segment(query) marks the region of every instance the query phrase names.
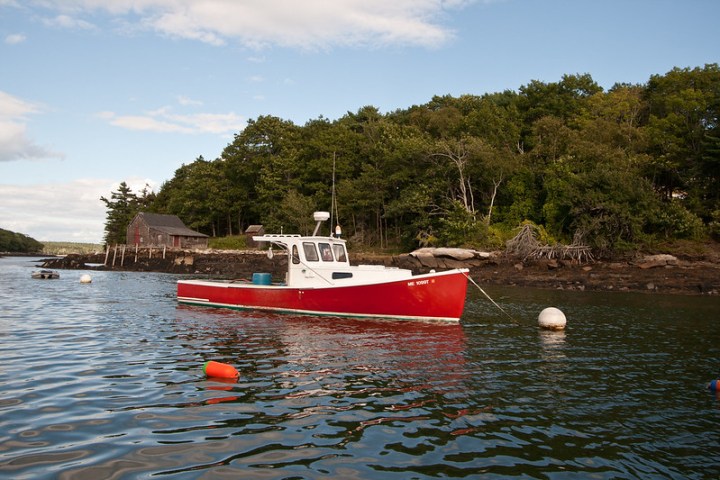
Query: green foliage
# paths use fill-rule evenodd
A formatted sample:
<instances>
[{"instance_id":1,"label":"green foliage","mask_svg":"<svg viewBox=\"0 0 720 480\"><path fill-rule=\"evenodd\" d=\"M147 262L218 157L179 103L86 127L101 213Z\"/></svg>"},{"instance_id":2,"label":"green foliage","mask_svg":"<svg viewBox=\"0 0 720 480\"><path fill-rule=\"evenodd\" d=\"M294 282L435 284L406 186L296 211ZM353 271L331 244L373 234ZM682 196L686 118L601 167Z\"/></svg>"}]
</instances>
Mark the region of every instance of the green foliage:
<instances>
[{"instance_id":1,"label":"green foliage","mask_svg":"<svg viewBox=\"0 0 720 480\"><path fill-rule=\"evenodd\" d=\"M720 209L712 212L711 216L712 220L710 222L708 226L708 233L716 240L720 241Z\"/></svg>"},{"instance_id":2,"label":"green foliage","mask_svg":"<svg viewBox=\"0 0 720 480\"><path fill-rule=\"evenodd\" d=\"M690 211L682 204L680 200L675 199L663 203L661 207L658 211L654 223L654 230L666 239L700 239L706 230L701 219ZM710 224L711 229L713 224Z\"/></svg>"},{"instance_id":3,"label":"green foliage","mask_svg":"<svg viewBox=\"0 0 720 480\"><path fill-rule=\"evenodd\" d=\"M313 226L310 217L313 210L330 210L356 245L384 249L411 249L419 246L502 245L519 223L528 220L545 229L549 237L570 245L578 234L584 242L603 252L636 247L655 239L699 238L705 231L718 236L718 218L710 213L720 211L720 70L716 64L692 69L677 69L651 77L646 85L615 84L607 93L587 74L564 75L558 82L533 81L517 90L484 95L436 96L425 104L385 114L367 105L332 122L321 117L301 126L270 115L251 120L216 161L202 159L180 167L154 198L135 195L123 186L108 202L107 242L119 238L140 204L149 211L177 214L190 227L214 237L242 233L249 224L263 224L268 232L308 232Z\"/></svg>"},{"instance_id":4,"label":"green foliage","mask_svg":"<svg viewBox=\"0 0 720 480\"><path fill-rule=\"evenodd\" d=\"M41 253L44 245L31 237L24 234L14 232L0 228L0 252L17 253Z\"/></svg>"},{"instance_id":5,"label":"green foliage","mask_svg":"<svg viewBox=\"0 0 720 480\"><path fill-rule=\"evenodd\" d=\"M488 227L484 235L473 247L492 250L499 250L503 249L506 241L512 237L508 228L501 224L495 224Z\"/></svg>"},{"instance_id":6,"label":"green foliage","mask_svg":"<svg viewBox=\"0 0 720 480\"><path fill-rule=\"evenodd\" d=\"M416 235L415 240L420 248L433 247L438 246L438 238L433 235L431 231L425 231L423 230Z\"/></svg>"},{"instance_id":7,"label":"green foliage","mask_svg":"<svg viewBox=\"0 0 720 480\"><path fill-rule=\"evenodd\" d=\"M647 126L650 145L651 160L647 169L657 188L667 201L679 192L684 194L695 214L702 216L715 209L720 198L720 152L717 148L718 124L720 117L720 69L716 63L703 68L685 69L675 68L663 76L657 75L652 76L645 91L645 98L650 113Z\"/></svg>"},{"instance_id":8,"label":"green foliage","mask_svg":"<svg viewBox=\"0 0 720 480\"><path fill-rule=\"evenodd\" d=\"M287 192L280 203L281 207L276 213L276 217L264 224L267 231L282 231L286 233L296 233L308 235L313 232L315 224L313 220L314 202L312 198L304 195L294 189Z\"/></svg>"},{"instance_id":9,"label":"green foliage","mask_svg":"<svg viewBox=\"0 0 720 480\"><path fill-rule=\"evenodd\" d=\"M103 245L90 243L68 242L44 242L44 247L42 251L43 254L52 255L84 254L100 253L104 251Z\"/></svg>"},{"instance_id":10,"label":"green foliage","mask_svg":"<svg viewBox=\"0 0 720 480\"><path fill-rule=\"evenodd\" d=\"M247 247L247 238L243 235L236 235L234 236L230 236L218 237L210 238L208 244L209 248L219 250L245 250Z\"/></svg>"},{"instance_id":11,"label":"green foliage","mask_svg":"<svg viewBox=\"0 0 720 480\"><path fill-rule=\"evenodd\" d=\"M570 243L576 238L602 252L610 252L621 244L636 244L642 241L646 227L650 224L652 214L657 210L658 202L649 183L633 175L623 175L606 163L597 163L590 169L583 169L576 173L571 171L566 164L556 169L547 186L549 193L544 208L546 219L546 225L551 233L562 239L564 243Z\"/></svg>"},{"instance_id":12,"label":"green foliage","mask_svg":"<svg viewBox=\"0 0 720 480\"><path fill-rule=\"evenodd\" d=\"M127 231L127 227L137 213L148 208L156 199L154 193L150 192L147 185L141 192L140 195L135 194L125 182L121 182L116 192L112 192L110 200L104 197L99 198L105 203L107 210L104 241L106 245L126 243Z\"/></svg>"},{"instance_id":13,"label":"green foliage","mask_svg":"<svg viewBox=\"0 0 720 480\"><path fill-rule=\"evenodd\" d=\"M554 245L558 243L556 239L550 234L542 224L537 224L529 220L525 220L521 222L519 227L514 229L510 238L516 235L521 228L526 225L530 225L537 241L543 245Z\"/></svg>"},{"instance_id":14,"label":"green foliage","mask_svg":"<svg viewBox=\"0 0 720 480\"><path fill-rule=\"evenodd\" d=\"M496 217L497 221L514 227L521 223L524 219L534 219L539 221L541 217L539 210L542 203L540 196L544 192L537 186L538 178L530 169L526 168L514 175L505 183L504 194L505 201L500 203Z\"/></svg>"},{"instance_id":15,"label":"green foliage","mask_svg":"<svg viewBox=\"0 0 720 480\"><path fill-rule=\"evenodd\" d=\"M487 239L488 233L488 226L483 222L477 221L465 208L459 201L454 201L446 216L440 218L438 230L438 239L442 245L453 247L457 247L477 245Z\"/></svg>"}]
</instances>

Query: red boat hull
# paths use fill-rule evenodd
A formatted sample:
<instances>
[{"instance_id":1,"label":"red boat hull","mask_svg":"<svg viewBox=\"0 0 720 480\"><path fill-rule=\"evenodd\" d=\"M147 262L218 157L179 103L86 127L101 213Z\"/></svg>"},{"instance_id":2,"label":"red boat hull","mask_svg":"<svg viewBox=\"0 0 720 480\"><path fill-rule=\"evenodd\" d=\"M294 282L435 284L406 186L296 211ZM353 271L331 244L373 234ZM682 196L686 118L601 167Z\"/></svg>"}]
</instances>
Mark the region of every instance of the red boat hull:
<instances>
[{"instance_id":1,"label":"red boat hull","mask_svg":"<svg viewBox=\"0 0 720 480\"><path fill-rule=\"evenodd\" d=\"M186 304L243 309L258 309L298 313L346 316L459 321L463 312L468 282L467 269L415 276L407 279L390 282L349 286L336 286L324 288L296 288L277 285L263 286L228 282L191 280L178 282L178 302Z\"/></svg>"}]
</instances>

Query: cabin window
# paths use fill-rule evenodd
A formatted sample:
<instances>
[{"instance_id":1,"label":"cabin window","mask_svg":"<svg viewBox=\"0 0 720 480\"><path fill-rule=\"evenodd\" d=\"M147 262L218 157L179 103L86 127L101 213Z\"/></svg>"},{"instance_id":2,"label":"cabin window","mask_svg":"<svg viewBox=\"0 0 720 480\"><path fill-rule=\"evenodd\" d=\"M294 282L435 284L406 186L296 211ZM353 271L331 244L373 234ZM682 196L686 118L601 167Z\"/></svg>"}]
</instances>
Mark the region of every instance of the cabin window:
<instances>
[{"instance_id":1,"label":"cabin window","mask_svg":"<svg viewBox=\"0 0 720 480\"><path fill-rule=\"evenodd\" d=\"M295 264L299 264L300 262L300 260L297 245L293 245L292 250L292 263Z\"/></svg>"},{"instance_id":2,"label":"cabin window","mask_svg":"<svg viewBox=\"0 0 720 480\"><path fill-rule=\"evenodd\" d=\"M347 259L344 246L341 244L333 244L333 246L332 246L335 257L338 262L345 262L348 260Z\"/></svg>"},{"instance_id":3,"label":"cabin window","mask_svg":"<svg viewBox=\"0 0 720 480\"><path fill-rule=\"evenodd\" d=\"M320 252L322 260L328 262L334 261L332 251L329 243L319 243Z\"/></svg>"},{"instance_id":4,"label":"cabin window","mask_svg":"<svg viewBox=\"0 0 720 480\"><path fill-rule=\"evenodd\" d=\"M309 261L318 261L319 259L317 251L314 243L310 242L303 242L303 247L305 258Z\"/></svg>"}]
</instances>

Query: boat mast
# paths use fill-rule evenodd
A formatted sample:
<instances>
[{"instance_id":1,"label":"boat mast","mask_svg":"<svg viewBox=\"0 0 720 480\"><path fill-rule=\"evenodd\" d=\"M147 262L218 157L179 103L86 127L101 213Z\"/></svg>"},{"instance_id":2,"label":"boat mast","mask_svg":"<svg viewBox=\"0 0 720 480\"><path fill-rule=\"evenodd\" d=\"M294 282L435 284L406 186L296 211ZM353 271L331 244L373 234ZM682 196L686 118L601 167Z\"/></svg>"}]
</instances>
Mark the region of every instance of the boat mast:
<instances>
[{"instance_id":1,"label":"boat mast","mask_svg":"<svg viewBox=\"0 0 720 480\"><path fill-rule=\"evenodd\" d=\"M340 239L340 235L339 215L336 197L336 192L335 188L336 180L336 152L333 152L333 159L332 182L331 207L330 210L330 236L334 236ZM333 220L333 215L336 217L335 222ZM333 227L335 232L335 235L333 235ZM335 228L332 226L336 224Z\"/></svg>"},{"instance_id":2,"label":"boat mast","mask_svg":"<svg viewBox=\"0 0 720 480\"><path fill-rule=\"evenodd\" d=\"M335 182L336 160L336 152L333 152L333 157L332 180L331 202L330 215L330 221L329 228L330 226L331 235L332 237L333 221L333 216L335 205Z\"/></svg>"}]
</instances>

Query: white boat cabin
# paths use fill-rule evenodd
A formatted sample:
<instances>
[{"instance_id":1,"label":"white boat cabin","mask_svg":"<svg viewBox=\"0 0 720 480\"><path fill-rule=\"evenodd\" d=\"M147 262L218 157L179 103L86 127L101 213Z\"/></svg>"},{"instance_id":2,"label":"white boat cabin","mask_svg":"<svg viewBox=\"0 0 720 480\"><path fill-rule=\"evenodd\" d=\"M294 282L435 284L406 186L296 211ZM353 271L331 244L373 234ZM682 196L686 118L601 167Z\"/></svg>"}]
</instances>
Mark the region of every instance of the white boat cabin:
<instances>
[{"instance_id":1,"label":"white boat cabin","mask_svg":"<svg viewBox=\"0 0 720 480\"><path fill-rule=\"evenodd\" d=\"M303 236L295 234L268 234L260 236L253 236L253 240L257 242L266 242L280 247L287 251L288 259L288 270L286 276L286 286L305 288L337 286L350 286L387 281L401 280L412 276L412 271L379 265L368 265L350 266L345 239L317 235L320 225L330 216L325 212L316 212L314 218L318 222L313 236Z\"/></svg>"}]
</instances>

